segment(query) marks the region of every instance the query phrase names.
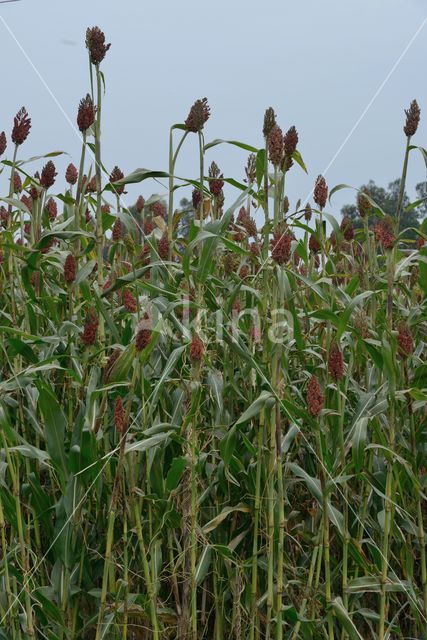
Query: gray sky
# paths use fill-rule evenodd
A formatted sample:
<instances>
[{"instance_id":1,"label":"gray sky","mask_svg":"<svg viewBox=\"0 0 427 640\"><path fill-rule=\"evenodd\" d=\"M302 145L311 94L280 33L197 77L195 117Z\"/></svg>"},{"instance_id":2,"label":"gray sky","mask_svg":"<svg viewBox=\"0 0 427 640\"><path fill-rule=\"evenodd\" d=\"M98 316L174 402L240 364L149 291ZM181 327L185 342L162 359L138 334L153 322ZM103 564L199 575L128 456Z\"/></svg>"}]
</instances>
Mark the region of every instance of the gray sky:
<instances>
[{"instance_id":1,"label":"gray sky","mask_svg":"<svg viewBox=\"0 0 427 640\"><path fill-rule=\"evenodd\" d=\"M215 138L236 139L261 147L263 114L267 106L274 106L282 129L296 125L300 138L299 147L310 173L307 177L298 166L290 171L287 187L292 206L298 197L305 199L318 173L323 173L427 16L427 0L270 0L268 4L252 0L216 0L210 3L191 0L148 2L142 0L100 1L23 0L17 3L0 5L0 14L61 106L61 110L1 20L2 64L1 125L9 137L13 116L25 104L34 122L31 135L21 150L22 158L58 149L67 151L77 166L80 152L80 138L65 116L74 124L79 100L89 88L87 53L84 44L86 26L99 25L112 45L103 64L107 87L103 115L103 162L109 170L117 163L126 174L138 167L167 170L169 126L185 119L193 100L207 95L212 115L205 129L206 142ZM427 115L427 20L325 176L330 187L342 182L356 186L372 178L382 186L400 175L404 148L404 110L415 97L421 106L421 124L413 142L426 147ZM215 160L227 176L242 180L246 152L226 145L208 151L207 162ZM177 175L197 177L197 136L189 137L178 163ZM410 162L410 195L416 182L425 179L425 167L420 155L413 152ZM149 182L129 188L129 205L140 192L146 197L163 189ZM341 192L333 199L331 211L338 214L341 204L354 200L354 191ZM71 158L59 159L55 161L61 173Z\"/></svg>"}]
</instances>

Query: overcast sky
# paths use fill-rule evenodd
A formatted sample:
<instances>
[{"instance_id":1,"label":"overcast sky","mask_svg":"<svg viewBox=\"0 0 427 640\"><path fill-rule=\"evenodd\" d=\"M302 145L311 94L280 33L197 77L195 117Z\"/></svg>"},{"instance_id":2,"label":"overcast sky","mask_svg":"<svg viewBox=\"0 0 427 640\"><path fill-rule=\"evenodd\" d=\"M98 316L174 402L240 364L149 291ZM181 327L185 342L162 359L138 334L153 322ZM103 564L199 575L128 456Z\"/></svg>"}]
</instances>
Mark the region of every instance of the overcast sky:
<instances>
[{"instance_id":1,"label":"overcast sky","mask_svg":"<svg viewBox=\"0 0 427 640\"><path fill-rule=\"evenodd\" d=\"M61 173L70 159L78 165L81 141L75 126L77 106L89 87L87 54L84 43L86 26L99 25L112 45L102 66L107 81L103 115L103 162L109 170L117 163L126 174L138 167L167 170L169 126L185 119L193 100L207 96L212 115L205 129L206 142L215 138L236 139L261 147L264 108L274 106L282 129L296 125L300 139L299 148L310 172L307 177L298 166L292 169L287 184L291 205L300 197L305 200L318 173L325 173L330 187L342 182L357 186L372 178L382 186L400 175L405 141L403 132L404 110L417 97L423 115L413 144L424 146L427 129L427 0L271 0L267 3L251 0L216 0L212 3L193 0L149 2L141 0L101 1L25 0L0 6L2 65L1 116L0 129L10 134L13 115L25 104L34 122L31 135L21 150L23 158L61 148L71 156L56 162ZM214 159L228 177L242 178L247 152L228 146L208 151L207 163ZM177 175L197 177L196 135L190 137L178 162ZM412 200L414 183L425 179L425 167L419 153L411 156L409 189ZM145 183L129 188L129 205L137 194L165 193L160 185ZM341 204L354 200L354 192L341 192L333 199L331 210L338 215Z\"/></svg>"}]
</instances>

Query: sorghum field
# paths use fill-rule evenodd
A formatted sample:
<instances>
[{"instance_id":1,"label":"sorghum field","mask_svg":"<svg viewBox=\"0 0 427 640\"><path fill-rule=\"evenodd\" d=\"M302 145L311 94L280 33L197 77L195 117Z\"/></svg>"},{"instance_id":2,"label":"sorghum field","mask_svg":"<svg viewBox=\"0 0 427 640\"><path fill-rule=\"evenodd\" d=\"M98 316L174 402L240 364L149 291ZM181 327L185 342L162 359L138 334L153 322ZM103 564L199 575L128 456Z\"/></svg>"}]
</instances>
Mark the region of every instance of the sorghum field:
<instances>
[{"instance_id":1,"label":"sorghum field","mask_svg":"<svg viewBox=\"0 0 427 640\"><path fill-rule=\"evenodd\" d=\"M273 108L268 108L253 146L236 141L206 140L211 112L206 98L198 99L171 129L169 165L164 172L138 169L125 177L119 168L103 167L101 121L104 84L102 62L109 49L102 31L94 26L85 33L89 60L88 94L80 100L76 121L82 140L80 167L69 164L65 177L57 175L54 155L25 159L25 141L31 133L31 116L23 106L14 117L11 131L0 135L2 170L11 188L2 198L0 245L1 350L0 371L0 637L5 640L173 639L190 640L427 639L426 493L427 413L426 316L427 265L426 222L418 230L416 243L398 232L400 219L421 202L402 206L409 155L427 162L427 151L413 143L421 113L415 99L402 116L402 130L389 133L402 138L402 174L397 212L382 211L367 191L355 193L363 228L356 231L346 217L338 224L333 213L333 189L318 175L310 203L300 202L290 209L285 187L295 172L305 170L294 125L278 122ZM242 149L242 179L225 178L213 159L218 144L232 144ZM142 194L130 208L122 201L127 184L159 178L169 184L167 198ZM191 180L175 176L175 164L183 144L194 135L200 146ZM188 210L177 207L182 187L193 196ZM224 186L236 199L225 203Z\"/></svg>"}]
</instances>

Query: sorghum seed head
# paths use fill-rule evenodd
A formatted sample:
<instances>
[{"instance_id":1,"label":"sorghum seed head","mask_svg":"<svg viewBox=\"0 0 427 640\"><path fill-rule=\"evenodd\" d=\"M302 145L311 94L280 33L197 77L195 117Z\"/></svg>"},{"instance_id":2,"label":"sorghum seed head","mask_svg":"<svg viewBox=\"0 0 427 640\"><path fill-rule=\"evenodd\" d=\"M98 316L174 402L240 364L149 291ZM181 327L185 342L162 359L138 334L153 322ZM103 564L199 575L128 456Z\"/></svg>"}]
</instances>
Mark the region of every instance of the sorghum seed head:
<instances>
[{"instance_id":1,"label":"sorghum seed head","mask_svg":"<svg viewBox=\"0 0 427 640\"><path fill-rule=\"evenodd\" d=\"M120 349L115 349L109 357L104 369L103 375L103 379L104 383L108 382L114 365L118 358L120 354Z\"/></svg>"},{"instance_id":2,"label":"sorghum seed head","mask_svg":"<svg viewBox=\"0 0 427 640\"><path fill-rule=\"evenodd\" d=\"M1 207L0 205L0 219L2 227L5 228L7 227L8 220L9 218L9 214L6 208L2 205Z\"/></svg>"},{"instance_id":3,"label":"sorghum seed head","mask_svg":"<svg viewBox=\"0 0 427 640\"><path fill-rule=\"evenodd\" d=\"M93 102L92 98L89 93L85 97L81 99L78 108L77 119L77 123L79 130L83 133L87 131L93 124L95 120L96 108Z\"/></svg>"},{"instance_id":4,"label":"sorghum seed head","mask_svg":"<svg viewBox=\"0 0 427 640\"><path fill-rule=\"evenodd\" d=\"M338 344L334 343L331 347L329 352L328 365L328 370L331 375L332 379L336 382L342 378L344 374L344 363L343 356Z\"/></svg>"},{"instance_id":5,"label":"sorghum seed head","mask_svg":"<svg viewBox=\"0 0 427 640\"><path fill-rule=\"evenodd\" d=\"M308 383L307 390L307 403L309 411L312 416L318 416L322 410L324 406L324 396L321 389L319 381L317 377L313 375L310 379Z\"/></svg>"},{"instance_id":6,"label":"sorghum seed head","mask_svg":"<svg viewBox=\"0 0 427 640\"><path fill-rule=\"evenodd\" d=\"M271 106L265 110L263 128L263 132L264 138L268 139L269 136L272 130L276 125L276 118L274 110Z\"/></svg>"},{"instance_id":7,"label":"sorghum seed head","mask_svg":"<svg viewBox=\"0 0 427 640\"><path fill-rule=\"evenodd\" d=\"M196 133L201 131L209 118L210 114L210 108L207 102L207 97L197 100L192 106L190 110L189 114L185 122L185 126L188 131Z\"/></svg>"},{"instance_id":8,"label":"sorghum seed head","mask_svg":"<svg viewBox=\"0 0 427 640\"><path fill-rule=\"evenodd\" d=\"M355 328L363 339L367 338L369 334L369 326L368 317L364 309L360 309L355 316L354 321L354 326Z\"/></svg>"},{"instance_id":9,"label":"sorghum seed head","mask_svg":"<svg viewBox=\"0 0 427 640\"><path fill-rule=\"evenodd\" d=\"M249 236L256 237L257 235L257 229L255 220L251 217L245 207L241 207L238 214L237 220L237 224L243 227L246 231Z\"/></svg>"},{"instance_id":10,"label":"sorghum seed head","mask_svg":"<svg viewBox=\"0 0 427 640\"><path fill-rule=\"evenodd\" d=\"M225 274L229 275L234 271L236 264L236 257L234 253L229 252L224 255L222 260Z\"/></svg>"},{"instance_id":11,"label":"sorghum seed head","mask_svg":"<svg viewBox=\"0 0 427 640\"><path fill-rule=\"evenodd\" d=\"M86 46L89 52L91 62L95 65L100 64L104 58L111 45L112 44L105 44L105 35L98 26L87 29L86 34Z\"/></svg>"},{"instance_id":12,"label":"sorghum seed head","mask_svg":"<svg viewBox=\"0 0 427 640\"><path fill-rule=\"evenodd\" d=\"M154 226L151 220L146 219L143 223L143 232L145 236L147 236L151 234L154 229Z\"/></svg>"},{"instance_id":13,"label":"sorghum seed head","mask_svg":"<svg viewBox=\"0 0 427 640\"><path fill-rule=\"evenodd\" d=\"M425 241L423 237L422 236L418 236L416 240L416 249L419 250L423 248L425 244Z\"/></svg>"},{"instance_id":14,"label":"sorghum seed head","mask_svg":"<svg viewBox=\"0 0 427 640\"><path fill-rule=\"evenodd\" d=\"M361 218L363 218L367 216L372 208L370 203L367 197L370 194L367 192L359 192L358 196L357 197L357 209Z\"/></svg>"},{"instance_id":15,"label":"sorghum seed head","mask_svg":"<svg viewBox=\"0 0 427 640\"><path fill-rule=\"evenodd\" d=\"M200 205L202 196L200 189L199 189L194 188L192 192L192 202L193 208L197 211Z\"/></svg>"},{"instance_id":16,"label":"sorghum seed head","mask_svg":"<svg viewBox=\"0 0 427 640\"><path fill-rule=\"evenodd\" d=\"M298 134L295 126L292 126L286 133L284 136L284 151L286 155L291 156L297 148L298 140Z\"/></svg>"},{"instance_id":17,"label":"sorghum seed head","mask_svg":"<svg viewBox=\"0 0 427 640\"><path fill-rule=\"evenodd\" d=\"M275 125L270 132L268 139L268 147L269 159L274 166L279 166L282 160L283 156L283 136L281 128L277 125Z\"/></svg>"},{"instance_id":18,"label":"sorghum seed head","mask_svg":"<svg viewBox=\"0 0 427 640\"><path fill-rule=\"evenodd\" d=\"M3 155L4 151L5 152L7 145L7 141L5 132L4 131L0 133L0 155Z\"/></svg>"},{"instance_id":19,"label":"sorghum seed head","mask_svg":"<svg viewBox=\"0 0 427 640\"><path fill-rule=\"evenodd\" d=\"M409 109L405 110L406 118L406 122L404 128L404 132L407 137L413 136L416 132L419 124L420 118L420 109L418 104L416 100L413 100L410 105Z\"/></svg>"},{"instance_id":20,"label":"sorghum seed head","mask_svg":"<svg viewBox=\"0 0 427 640\"><path fill-rule=\"evenodd\" d=\"M354 238L354 228L350 218L349 218L345 216L342 220L340 227L341 230L345 239L349 242L353 240Z\"/></svg>"},{"instance_id":21,"label":"sorghum seed head","mask_svg":"<svg viewBox=\"0 0 427 640\"><path fill-rule=\"evenodd\" d=\"M402 357L406 357L410 356L413 352L414 342L411 331L405 322L400 322L398 329L398 333L397 340L399 347L399 353Z\"/></svg>"},{"instance_id":22,"label":"sorghum seed head","mask_svg":"<svg viewBox=\"0 0 427 640\"><path fill-rule=\"evenodd\" d=\"M117 218L113 226L112 233L112 240L115 242L119 242L121 239L123 235L123 226L122 222L120 218Z\"/></svg>"},{"instance_id":23,"label":"sorghum seed head","mask_svg":"<svg viewBox=\"0 0 427 640\"><path fill-rule=\"evenodd\" d=\"M150 326L150 318L146 312L143 319L138 324L136 333L135 342L136 350L139 352L143 350L150 342L152 338L152 332Z\"/></svg>"},{"instance_id":24,"label":"sorghum seed head","mask_svg":"<svg viewBox=\"0 0 427 640\"><path fill-rule=\"evenodd\" d=\"M73 185L77 183L78 177L78 173L77 169L74 165L74 164L70 163L67 168L66 170L65 177L67 183L71 185Z\"/></svg>"},{"instance_id":25,"label":"sorghum seed head","mask_svg":"<svg viewBox=\"0 0 427 640\"><path fill-rule=\"evenodd\" d=\"M57 174L55 166L52 161L48 161L42 170L40 179L40 183L45 189L49 189L55 182L55 178Z\"/></svg>"},{"instance_id":26,"label":"sorghum seed head","mask_svg":"<svg viewBox=\"0 0 427 640\"><path fill-rule=\"evenodd\" d=\"M40 180L40 176L38 171L34 175L34 181L32 181L30 189L29 188L30 195L33 201L38 199L41 192L41 190L39 186Z\"/></svg>"},{"instance_id":27,"label":"sorghum seed head","mask_svg":"<svg viewBox=\"0 0 427 640\"><path fill-rule=\"evenodd\" d=\"M306 221L310 221L312 216L312 211L311 207L309 203L307 203L304 212L304 217Z\"/></svg>"},{"instance_id":28,"label":"sorghum seed head","mask_svg":"<svg viewBox=\"0 0 427 640\"><path fill-rule=\"evenodd\" d=\"M164 219L166 218L166 205L163 201L159 200L150 205L150 210L154 218L155 217L160 217Z\"/></svg>"},{"instance_id":29,"label":"sorghum seed head","mask_svg":"<svg viewBox=\"0 0 427 640\"><path fill-rule=\"evenodd\" d=\"M136 203L136 209L138 213L141 213L143 209L145 204L145 200L142 195L140 195L137 200Z\"/></svg>"},{"instance_id":30,"label":"sorghum seed head","mask_svg":"<svg viewBox=\"0 0 427 640\"><path fill-rule=\"evenodd\" d=\"M77 264L74 255L70 253L66 257L64 265L64 276L65 282L70 283L75 281L77 270Z\"/></svg>"},{"instance_id":31,"label":"sorghum seed head","mask_svg":"<svg viewBox=\"0 0 427 640\"><path fill-rule=\"evenodd\" d=\"M190 346L190 359L194 362L200 362L203 357L205 352L205 348L203 342L197 334L193 334Z\"/></svg>"},{"instance_id":32,"label":"sorghum seed head","mask_svg":"<svg viewBox=\"0 0 427 640\"><path fill-rule=\"evenodd\" d=\"M251 184L255 182L256 178L256 155L253 153L251 153L248 158L247 163L245 169L246 178L248 183Z\"/></svg>"},{"instance_id":33,"label":"sorghum seed head","mask_svg":"<svg viewBox=\"0 0 427 640\"><path fill-rule=\"evenodd\" d=\"M317 253L321 250L321 246L315 235L311 234L309 241L309 248L312 253Z\"/></svg>"},{"instance_id":34,"label":"sorghum seed head","mask_svg":"<svg viewBox=\"0 0 427 640\"><path fill-rule=\"evenodd\" d=\"M16 115L14 118L14 123L12 132L11 136L13 143L17 145L21 145L25 141L28 136L31 126L31 121L25 108L26 107L22 107L20 111Z\"/></svg>"},{"instance_id":35,"label":"sorghum seed head","mask_svg":"<svg viewBox=\"0 0 427 640\"><path fill-rule=\"evenodd\" d=\"M123 173L118 166L115 166L112 171L109 178L110 183L114 183L124 178L124 174ZM119 195L123 194L125 185L123 184L121 185L113 185L115 192Z\"/></svg>"},{"instance_id":36,"label":"sorghum seed head","mask_svg":"<svg viewBox=\"0 0 427 640\"><path fill-rule=\"evenodd\" d=\"M99 323L99 319L95 309L89 309L86 314L84 329L82 335L82 341L84 345L93 345L96 340L96 336Z\"/></svg>"},{"instance_id":37,"label":"sorghum seed head","mask_svg":"<svg viewBox=\"0 0 427 640\"><path fill-rule=\"evenodd\" d=\"M55 201L51 196L46 203L46 209L48 214L49 220L51 220L52 221L56 219L57 215L57 205Z\"/></svg>"},{"instance_id":38,"label":"sorghum seed head","mask_svg":"<svg viewBox=\"0 0 427 640\"><path fill-rule=\"evenodd\" d=\"M30 212L32 211L32 198L24 194L21 198L21 203L25 205Z\"/></svg>"},{"instance_id":39,"label":"sorghum seed head","mask_svg":"<svg viewBox=\"0 0 427 640\"><path fill-rule=\"evenodd\" d=\"M214 196L218 196L220 193L224 185L223 174L220 174L219 168L213 160L209 168L209 177L211 178L209 181L209 187L210 193Z\"/></svg>"},{"instance_id":40,"label":"sorghum seed head","mask_svg":"<svg viewBox=\"0 0 427 640\"><path fill-rule=\"evenodd\" d=\"M388 250L391 249L394 243L395 239L393 228L393 223L390 217L388 216L380 220L380 222L376 225L374 230L376 239L380 242L384 249Z\"/></svg>"},{"instance_id":41,"label":"sorghum seed head","mask_svg":"<svg viewBox=\"0 0 427 640\"><path fill-rule=\"evenodd\" d=\"M324 208L326 204L328 196L328 187L324 178L322 175L319 175L316 180L314 190L314 200L321 210Z\"/></svg>"},{"instance_id":42,"label":"sorghum seed head","mask_svg":"<svg viewBox=\"0 0 427 640\"><path fill-rule=\"evenodd\" d=\"M86 179L86 183L83 189L85 193L95 193L97 190L97 179L95 174L88 182Z\"/></svg>"},{"instance_id":43,"label":"sorghum seed head","mask_svg":"<svg viewBox=\"0 0 427 640\"><path fill-rule=\"evenodd\" d=\"M126 310L130 313L136 313L137 309L137 302L135 297L132 293L132 292L127 289L124 290L123 299L123 303Z\"/></svg>"},{"instance_id":44,"label":"sorghum seed head","mask_svg":"<svg viewBox=\"0 0 427 640\"><path fill-rule=\"evenodd\" d=\"M260 255L260 249L258 243L254 242L250 244L250 250L251 254L255 257L259 257Z\"/></svg>"},{"instance_id":45,"label":"sorghum seed head","mask_svg":"<svg viewBox=\"0 0 427 640\"><path fill-rule=\"evenodd\" d=\"M288 196L285 195L283 201L283 213L286 215L289 211L290 205Z\"/></svg>"},{"instance_id":46,"label":"sorghum seed head","mask_svg":"<svg viewBox=\"0 0 427 640\"><path fill-rule=\"evenodd\" d=\"M274 262L280 265L286 264L289 260L291 255L291 245L293 238L292 234L287 228L279 227L273 231L273 237L270 242L271 255Z\"/></svg>"},{"instance_id":47,"label":"sorghum seed head","mask_svg":"<svg viewBox=\"0 0 427 640\"><path fill-rule=\"evenodd\" d=\"M157 249L159 257L164 260L168 258L169 254L169 248L170 246L167 234L165 232L158 243Z\"/></svg>"},{"instance_id":48,"label":"sorghum seed head","mask_svg":"<svg viewBox=\"0 0 427 640\"><path fill-rule=\"evenodd\" d=\"M15 171L14 173L13 180L13 184L14 192L16 193L20 193L22 190L22 182L19 173Z\"/></svg>"},{"instance_id":49,"label":"sorghum seed head","mask_svg":"<svg viewBox=\"0 0 427 640\"><path fill-rule=\"evenodd\" d=\"M125 411L123 405L122 399L119 395L115 400L114 415L114 424L117 432L121 434L126 431L126 418Z\"/></svg>"},{"instance_id":50,"label":"sorghum seed head","mask_svg":"<svg viewBox=\"0 0 427 640\"><path fill-rule=\"evenodd\" d=\"M242 280L246 278L247 277L249 273L249 269L248 265L244 264L240 267L239 272L239 276Z\"/></svg>"}]
</instances>

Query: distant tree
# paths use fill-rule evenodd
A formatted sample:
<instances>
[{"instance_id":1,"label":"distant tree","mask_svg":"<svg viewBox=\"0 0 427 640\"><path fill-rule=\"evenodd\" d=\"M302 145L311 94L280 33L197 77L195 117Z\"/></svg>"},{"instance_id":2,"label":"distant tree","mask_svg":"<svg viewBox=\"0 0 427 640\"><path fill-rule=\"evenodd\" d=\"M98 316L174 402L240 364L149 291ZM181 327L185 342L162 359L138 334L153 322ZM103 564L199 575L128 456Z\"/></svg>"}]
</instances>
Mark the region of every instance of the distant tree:
<instances>
[{"instance_id":1,"label":"distant tree","mask_svg":"<svg viewBox=\"0 0 427 640\"><path fill-rule=\"evenodd\" d=\"M399 192L400 179L396 179L388 185L387 189L379 186L372 180L367 184L361 186L359 190L368 192L371 198L384 212L392 217L396 215ZM418 228L422 219L424 218L427 212L427 202L407 212L404 209L411 203L408 196L405 191L403 197L401 220L400 218L400 231L408 229L405 235L408 239L415 239L418 235L409 228ZM355 228L363 228L363 222L358 212L357 205L344 205L341 210L341 216L350 218ZM427 183L419 183L416 188L418 199L427 196ZM374 215L369 215L368 222L370 227L375 226L378 221L378 217Z\"/></svg>"},{"instance_id":2,"label":"distant tree","mask_svg":"<svg viewBox=\"0 0 427 640\"><path fill-rule=\"evenodd\" d=\"M417 199L420 200L425 199L418 207L418 211L420 215L421 220L427 216L427 181L418 183L415 187L417 195Z\"/></svg>"}]
</instances>

